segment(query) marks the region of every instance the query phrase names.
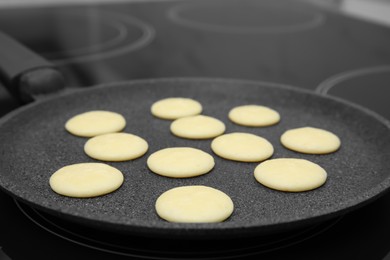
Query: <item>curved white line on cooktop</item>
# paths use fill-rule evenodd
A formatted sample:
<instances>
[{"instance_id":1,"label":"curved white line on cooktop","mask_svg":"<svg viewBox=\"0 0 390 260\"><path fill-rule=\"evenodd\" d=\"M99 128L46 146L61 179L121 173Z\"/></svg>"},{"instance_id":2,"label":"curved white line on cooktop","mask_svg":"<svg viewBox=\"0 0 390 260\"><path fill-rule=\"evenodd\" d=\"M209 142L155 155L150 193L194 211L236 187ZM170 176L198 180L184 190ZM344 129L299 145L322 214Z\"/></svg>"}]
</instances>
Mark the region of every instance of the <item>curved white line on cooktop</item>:
<instances>
[{"instance_id":1,"label":"curved white line on cooktop","mask_svg":"<svg viewBox=\"0 0 390 260\"><path fill-rule=\"evenodd\" d=\"M349 79L357 77L375 73L390 72L390 65L383 65L385 66L370 67L356 70L348 71L341 73L335 75L327 79L319 84L315 90L316 92L324 95L328 94L329 91L340 83Z\"/></svg>"},{"instance_id":2,"label":"curved white line on cooktop","mask_svg":"<svg viewBox=\"0 0 390 260\"><path fill-rule=\"evenodd\" d=\"M118 13L106 12L99 12L99 17L109 24L116 30L116 36L103 42L83 48L63 51L73 56L65 58L53 59L52 62L59 65L65 65L70 63L98 61L99 60L115 57L125 53L135 51L149 44L154 39L155 31L153 27L134 17ZM128 41L128 27L130 26L137 27L142 33L139 38L134 41L131 38L129 43ZM74 15L82 15L80 14L71 14Z\"/></svg>"},{"instance_id":3,"label":"curved white line on cooktop","mask_svg":"<svg viewBox=\"0 0 390 260\"><path fill-rule=\"evenodd\" d=\"M268 25L256 24L257 20L254 24L246 25L238 25L220 24L188 18L183 13L194 10L205 8L203 11L209 11L213 8L218 8L215 12L220 14L223 10L219 4L207 2L209 3L189 3L177 5L168 10L167 15L169 19L176 23L190 28L208 31L226 33L258 34L259 33L292 33L310 29L317 27L323 24L326 18L323 14L306 10L302 10L298 8L291 8L273 4L269 5L264 5L264 3L258 3L247 5L239 3L235 5L228 2L223 5L224 8L228 7L236 9L239 8L249 8L245 11L256 12L256 8L263 11L268 8L271 11L288 12L295 15L307 16L309 18L303 22L291 23L286 23L282 25ZM244 15L238 18L244 18Z\"/></svg>"},{"instance_id":4,"label":"curved white line on cooktop","mask_svg":"<svg viewBox=\"0 0 390 260\"><path fill-rule=\"evenodd\" d=\"M105 25L109 26L115 33L115 37L91 45L74 48L48 52L44 52L42 54L50 57L54 57L64 55L64 54L70 57L77 56L81 56L93 54L95 52L107 49L115 46L119 44L126 39L128 33L126 26L121 23L117 21L113 21L109 20L105 17L101 17ZM67 14L68 18L66 19L79 19L81 15L72 13L73 14ZM62 58L63 59L71 59L69 58ZM66 37L68 35L62 35ZM61 60L61 58L56 59Z\"/></svg>"}]
</instances>

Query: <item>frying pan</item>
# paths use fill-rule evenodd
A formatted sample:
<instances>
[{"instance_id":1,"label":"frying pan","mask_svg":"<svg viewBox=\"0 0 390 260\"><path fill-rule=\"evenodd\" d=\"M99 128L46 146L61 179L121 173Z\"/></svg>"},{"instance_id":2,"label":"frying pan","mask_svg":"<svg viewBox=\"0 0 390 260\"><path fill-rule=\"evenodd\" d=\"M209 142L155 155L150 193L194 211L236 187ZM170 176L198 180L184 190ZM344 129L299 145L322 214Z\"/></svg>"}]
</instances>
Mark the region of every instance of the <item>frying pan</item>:
<instances>
[{"instance_id":1,"label":"frying pan","mask_svg":"<svg viewBox=\"0 0 390 260\"><path fill-rule=\"evenodd\" d=\"M77 223L116 232L159 237L197 238L232 237L275 233L321 222L344 214L367 204L385 193L390 187L390 138L389 123L382 117L366 109L338 98L322 96L312 92L274 83L224 79L186 78L165 78L113 83L72 91L30 103L8 114L0 120L0 187L16 199L34 208ZM275 152L272 158L290 157L307 159L322 166L328 172L328 180L323 186L312 191L296 193L276 191L263 186L254 179L253 172L258 163L247 163L230 161L217 157L210 149L211 140L188 140L173 136L169 131L170 121L156 118L151 115L150 108L154 101L173 96L194 98L203 104L203 113L225 121L227 132L248 132L267 138L274 146ZM124 131L141 136L149 142L149 150L143 157L127 162L107 162L123 172L125 180L121 188L110 194L100 197L83 199L71 198L56 194L49 187L48 180L52 173L63 166L76 163L96 161L83 153L83 146L87 139L71 135L63 128L66 120L79 113L97 109L114 111L123 115L128 122ZM185 185L206 185L219 189L232 197L235 207L232 217L221 223L170 223L159 218L154 210L154 204L158 196L168 189ZM206 175L184 179L173 179L153 174L146 166L147 157L160 148L186 146L198 148L213 155L216 163L215 168ZM302 126L320 127L332 131L341 138L342 146L337 152L325 155L300 154L286 149L280 143L279 138L285 130ZM244 104L259 104L271 107L280 113L281 121L277 125L263 128L253 128L236 125L229 121L227 115L231 108Z\"/></svg>"}]
</instances>

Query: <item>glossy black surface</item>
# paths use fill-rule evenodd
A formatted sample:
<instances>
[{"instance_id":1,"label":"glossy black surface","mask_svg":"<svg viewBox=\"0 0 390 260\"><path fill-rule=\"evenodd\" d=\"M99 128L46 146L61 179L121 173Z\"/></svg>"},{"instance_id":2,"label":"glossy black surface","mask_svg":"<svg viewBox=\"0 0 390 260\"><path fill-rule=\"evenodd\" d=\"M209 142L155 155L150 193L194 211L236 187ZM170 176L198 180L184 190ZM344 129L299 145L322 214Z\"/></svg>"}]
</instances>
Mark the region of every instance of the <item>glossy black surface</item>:
<instances>
[{"instance_id":1,"label":"glossy black surface","mask_svg":"<svg viewBox=\"0 0 390 260\"><path fill-rule=\"evenodd\" d=\"M0 29L8 33L44 55L57 61L68 76L71 85L81 85L85 86L109 81L138 78L184 76L197 76L254 79L287 84L312 89L325 79L343 71L386 64L390 59L390 35L387 27L369 23L333 12L299 1L280 1L229 0L227 1L171 1L81 6L71 7L4 10L0 13ZM75 17L80 24L69 29L68 25L75 25L69 17ZM123 48L138 41L137 48Z\"/></svg>"},{"instance_id":2,"label":"glossy black surface","mask_svg":"<svg viewBox=\"0 0 390 260\"><path fill-rule=\"evenodd\" d=\"M345 216L333 225L319 233L309 233L312 237L304 237L295 244L289 243L285 245L281 244L279 248L271 248L270 252L263 250L244 251L248 244L242 244L244 254L239 257L230 259L276 259L284 259L288 257L303 259L347 259L351 258L368 259L382 259L388 253L389 247L387 238L390 231L389 227L385 225L390 217L390 211L388 206L390 196L387 195L374 203ZM50 232L37 225L25 216L12 199L4 193L0 193L1 206L7 209L1 216L1 243L3 251L13 259L25 259L26 256L43 259L67 259L72 258L76 259L84 257L99 259L158 259L159 255L151 257L152 253L132 251L133 256L124 256L79 244L77 239L71 241ZM134 238L127 241L133 248L140 239ZM228 259L226 252L221 255ZM238 240L238 244L246 241ZM214 259L219 259L215 255ZM213 259L204 257L203 259ZM145 248L144 244L141 249Z\"/></svg>"},{"instance_id":3,"label":"glossy black surface","mask_svg":"<svg viewBox=\"0 0 390 260\"><path fill-rule=\"evenodd\" d=\"M195 76L252 79L287 84L341 97L365 106L390 119L388 100L390 84L386 71L371 74L366 72L390 66L390 28L351 17L299 1L247 1L192 1L171 1L61 7L46 7L0 10L0 29L7 32L35 50L57 62L68 81L68 85L85 86L120 80L180 76ZM388 194L368 206L346 215L328 229L295 245L288 244L286 248L269 252L260 252L260 256L266 259L284 259L288 257L307 259L382 259L390 250L387 237L390 232L390 198ZM1 212L0 217L0 247L13 259L25 259L26 255L49 259L55 255L59 259L77 258L86 256L97 259L129 259L83 246L52 234L33 223L21 212L11 198L1 192L0 197ZM20 105L0 88L0 112L2 116ZM66 20L74 15L80 24L73 30L67 29ZM136 42L135 47L125 48L131 42ZM116 28L128 28L126 33ZM352 75L346 81L344 74ZM210 3L210 8L205 8L205 3ZM320 87L325 83L331 87ZM122 41L123 35L127 35L126 40ZM219 12L218 5L223 5ZM262 13L260 18L255 13Z\"/></svg>"}]
</instances>

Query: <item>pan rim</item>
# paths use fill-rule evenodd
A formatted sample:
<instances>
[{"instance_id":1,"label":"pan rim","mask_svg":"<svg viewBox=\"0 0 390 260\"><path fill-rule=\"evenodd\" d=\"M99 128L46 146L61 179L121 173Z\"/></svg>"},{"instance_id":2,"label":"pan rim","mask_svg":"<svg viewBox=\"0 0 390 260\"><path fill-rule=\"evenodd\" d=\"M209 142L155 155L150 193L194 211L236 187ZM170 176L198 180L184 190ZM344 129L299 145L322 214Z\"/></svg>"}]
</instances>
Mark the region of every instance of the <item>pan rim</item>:
<instances>
[{"instance_id":1,"label":"pan rim","mask_svg":"<svg viewBox=\"0 0 390 260\"><path fill-rule=\"evenodd\" d=\"M210 228L207 224L181 225L172 225L161 227L151 226L149 222L141 220L134 221L132 226L114 223L98 220L93 220L93 225L103 222L111 228L115 228L119 231L123 229L141 234L147 233L157 235L166 235L168 231L171 234L179 236L198 235L204 236L204 234L211 235L215 232L219 234L230 235L234 235L256 233L263 231L299 226L310 223L315 223L319 221L343 215L351 211L361 207L377 199L389 191L390 185L390 176L388 176L379 183L353 198L349 198L342 202L348 207L341 207L337 205L327 208L327 213L308 216L299 215L295 220L281 221L274 224L268 224L265 226L258 222L253 221L239 227L233 226L214 225ZM124 81L96 85L95 87L78 90L74 92L62 93L57 96L44 99L35 102L24 106L10 112L0 119L0 129L9 120L15 117L20 113L42 103L55 101L62 98L62 97L96 90L97 89L136 85L139 84L153 84L157 82L218 82L241 83L259 85L263 87L276 87L280 89L285 89L290 91L303 93L335 101L358 110L363 113L373 118L390 130L390 123L387 119L375 112L363 106L341 98L320 94L311 90L296 87L289 85L263 81L235 79L220 78L178 77L170 78L165 78L141 79L136 80ZM5 187L0 177L0 189L17 199L22 201L35 208L43 210L50 213L60 214L66 217L75 218L86 224L90 224L91 219L83 216L77 216L73 214L68 209L58 212L58 211L22 197Z\"/></svg>"}]
</instances>

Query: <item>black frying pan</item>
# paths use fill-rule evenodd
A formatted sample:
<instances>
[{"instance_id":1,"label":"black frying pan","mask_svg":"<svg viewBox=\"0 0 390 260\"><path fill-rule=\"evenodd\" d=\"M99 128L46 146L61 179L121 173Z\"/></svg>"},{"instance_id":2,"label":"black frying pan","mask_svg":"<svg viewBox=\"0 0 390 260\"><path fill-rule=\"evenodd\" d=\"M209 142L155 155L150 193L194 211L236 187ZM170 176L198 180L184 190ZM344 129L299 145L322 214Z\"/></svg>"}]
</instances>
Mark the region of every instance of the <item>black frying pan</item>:
<instances>
[{"instance_id":1,"label":"black frying pan","mask_svg":"<svg viewBox=\"0 0 390 260\"><path fill-rule=\"evenodd\" d=\"M183 78L144 80L109 84L72 92L32 103L12 112L0 120L0 187L15 198L33 207L69 220L84 224L126 233L170 237L192 238L229 237L241 235L266 234L317 223L346 213L373 201L390 188L390 138L389 123L374 113L345 101L286 86L271 83L213 79L191 79ZM272 190L257 183L252 174L258 163L242 163L225 160L213 154L210 148L211 140L187 140L173 136L169 130L170 121L154 118L150 112L150 106L157 100L171 96L189 97L200 101L204 108L203 114L219 118L225 122L228 132L249 132L265 137L274 145L275 152L272 158L290 157L307 159L319 164L328 171L328 179L325 185L313 191L298 193L291 193ZM124 131L141 136L149 142L149 151L143 157L129 162L109 163L124 173L125 181L120 189L108 195L87 199L68 198L55 193L49 188L48 180L52 173L63 166L74 163L95 161L84 154L83 146L87 139L73 136L64 129L65 120L79 113L96 109L103 109L121 113L128 120ZM187 224L169 223L159 218L155 212L154 203L160 194L173 187L198 184L214 187L228 194L235 204L234 214L225 222L212 224ZM171 179L154 174L146 167L146 159L153 152L164 147L187 146L199 148L214 155L216 166L210 173L199 177L184 179ZM335 153L326 155L305 155L285 149L279 142L280 135L286 130L307 125L327 129L338 135L343 143L341 149ZM274 126L262 128L252 128L235 125L228 120L227 114L232 107L244 104L259 104L275 108L281 115L281 122Z\"/></svg>"}]
</instances>

